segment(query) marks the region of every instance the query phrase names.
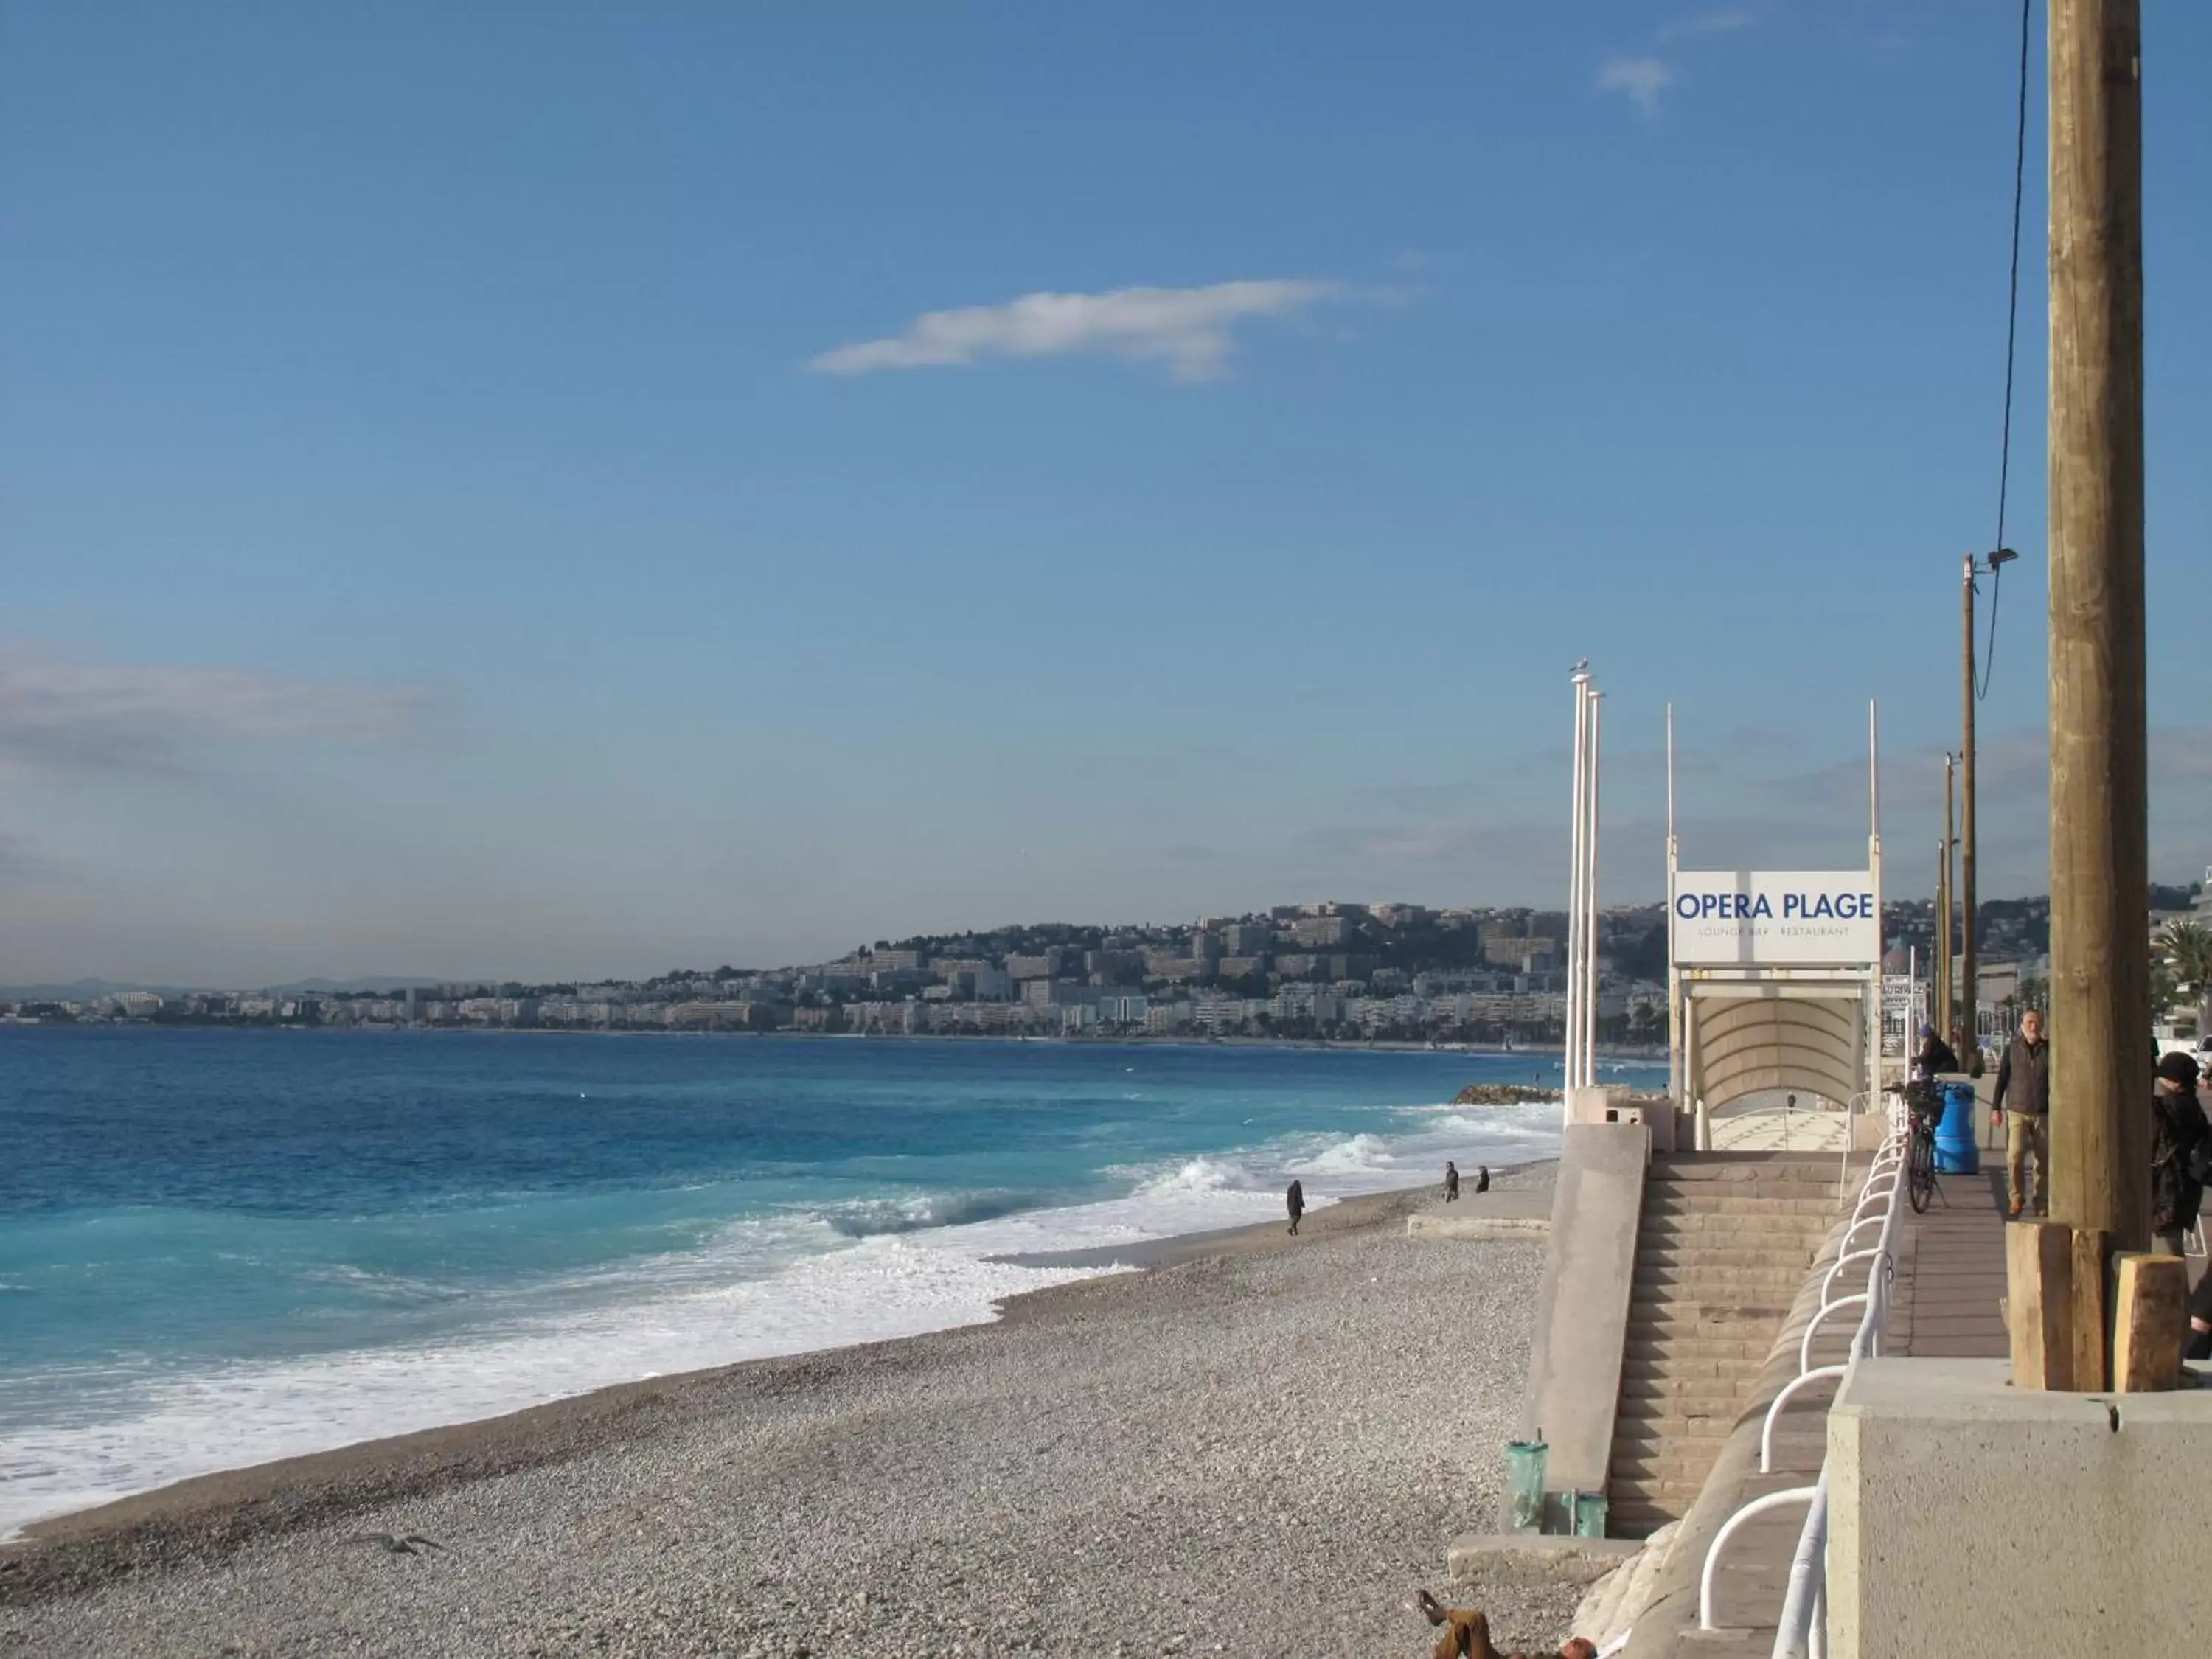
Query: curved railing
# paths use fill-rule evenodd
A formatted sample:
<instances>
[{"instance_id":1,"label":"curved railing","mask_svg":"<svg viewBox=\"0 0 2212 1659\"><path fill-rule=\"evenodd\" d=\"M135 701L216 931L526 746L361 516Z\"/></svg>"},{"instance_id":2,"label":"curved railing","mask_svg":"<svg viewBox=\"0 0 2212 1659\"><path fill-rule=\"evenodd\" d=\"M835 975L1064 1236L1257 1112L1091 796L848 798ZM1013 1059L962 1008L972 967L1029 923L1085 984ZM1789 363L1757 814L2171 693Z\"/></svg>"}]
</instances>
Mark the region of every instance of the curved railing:
<instances>
[{"instance_id":1,"label":"curved railing","mask_svg":"<svg viewBox=\"0 0 2212 1659\"><path fill-rule=\"evenodd\" d=\"M1878 1352L1887 1328L1904 1182L1903 1168L1910 1133L1910 1117L1900 1098L1891 1104L1884 1137L1873 1157L1833 1261L1822 1280L1819 1303L1801 1339L1797 1375L1778 1393L1762 1423L1759 1469L1771 1474L1775 1425L1784 1408L1798 1393L1817 1382L1842 1377L1858 1359ZM1723 1551L1742 1524L1760 1514L1792 1504L1807 1504L1808 1514L1793 1561L1773 1651L1777 1659L1821 1659L1825 1653L1825 1554L1827 1520L1827 1471L1825 1459L1816 1484L1764 1495L1739 1506L1708 1547L1700 1577L1698 1628L1713 1630L1713 1588ZM1810 1361L1814 1339L1831 1315L1854 1305L1863 1310L1844 1364L1814 1367ZM1833 1295L1838 1277L1862 1262L1865 1264L1864 1288ZM1854 1241L1869 1229L1876 1233L1873 1245L1855 1247Z\"/></svg>"}]
</instances>

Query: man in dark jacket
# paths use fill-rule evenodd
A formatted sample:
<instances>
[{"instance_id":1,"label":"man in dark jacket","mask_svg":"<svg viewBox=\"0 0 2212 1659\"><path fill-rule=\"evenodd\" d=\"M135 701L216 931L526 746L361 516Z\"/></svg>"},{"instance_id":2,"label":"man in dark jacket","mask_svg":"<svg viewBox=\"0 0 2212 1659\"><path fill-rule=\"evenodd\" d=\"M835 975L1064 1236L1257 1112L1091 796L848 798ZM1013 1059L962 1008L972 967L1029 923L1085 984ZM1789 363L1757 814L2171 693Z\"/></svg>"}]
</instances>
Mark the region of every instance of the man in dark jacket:
<instances>
[{"instance_id":1,"label":"man in dark jacket","mask_svg":"<svg viewBox=\"0 0 2212 1659\"><path fill-rule=\"evenodd\" d=\"M1924 1023L1920 1027L1921 1048L1913 1063L1918 1074L1924 1077L1942 1073L1955 1073L1961 1070L1955 1050L1938 1035L1933 1024Z\"/></svg>"},{"instance_id":2,"label":"man in dark jacket","mask_svg":"<svg viewBox=\"0 0 2212 1659\"><path fill-rule=\"evenodd\" d=\"M2212 1138L2212 1131L2197 1095L2197 1070L2193 1058L2186 1054L2174 1052L2160 1060L2154 1095L2152 1121L2152 1227L2154 1253L2183 1255L2185 1234L2197 1223L2204 1189L2197 1153L2200 1143Z\"/></svg>"},{"instance_id":3,"label":"man in dark jacket","mask_svg":"<svg viewBox=\"0 0 2212 1659\"><path fill-rule=\"evenodd\" d=\"M2023 1015L2019 1033L2008 1046L1998 1066L1992 1109L2012 1113L2005 1121L2008 1217L2017 1220L2029 1206L2039 1214L2046 1212L2048 1157L2049 1047L2044 1038L2042 1013L2033 1010ZM2033 1160L2033 1195L2028 1193L2024 1165L2031 1155Z\"/></svg>"}]
</instances>

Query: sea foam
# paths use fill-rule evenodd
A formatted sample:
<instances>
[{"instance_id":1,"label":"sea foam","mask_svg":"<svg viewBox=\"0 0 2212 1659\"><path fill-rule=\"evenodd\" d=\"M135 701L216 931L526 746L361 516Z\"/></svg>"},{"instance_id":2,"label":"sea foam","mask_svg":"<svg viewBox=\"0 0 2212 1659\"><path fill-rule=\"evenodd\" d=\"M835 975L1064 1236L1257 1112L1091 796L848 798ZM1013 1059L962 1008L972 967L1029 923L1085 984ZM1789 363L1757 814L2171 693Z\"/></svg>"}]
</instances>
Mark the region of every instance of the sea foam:
<instances>
[{"instance_id":1,"label":"sea foam","mask_svg":"<svg viewBox=\"0 0 2212 1659\"><path fill-rule=\"evenodd\" d=\"M0 1534L40 1519L207 1473L484 1417L623 1382L741 1361L902 1337L990 1320L1004 1297L1110 1270L1021 1266L998 1257L1091 1249L1271 1219L1280 1213L1284 1182L1301 1179L1310 1206L1434 1178L1447 1157L1468 1167L1547 1156L1557 1149L1555 1106L1463 1112L1415 1106L1379 1114L1395 1133L1284 1135L1245 1150L1111 1169L1122 1196L1054 1207L1025 1207L1022 1194L981 1189L888 1197L733 1221L705 1246L571 1277L533 1313L503 1316L494 1300L484 1328L438 1341L219 1366L86 1389L80 1402L11 1426L0 1447ZM395 1283L393 1296L422 1295L430 1286Z\"/></svg>"}]
</instances>

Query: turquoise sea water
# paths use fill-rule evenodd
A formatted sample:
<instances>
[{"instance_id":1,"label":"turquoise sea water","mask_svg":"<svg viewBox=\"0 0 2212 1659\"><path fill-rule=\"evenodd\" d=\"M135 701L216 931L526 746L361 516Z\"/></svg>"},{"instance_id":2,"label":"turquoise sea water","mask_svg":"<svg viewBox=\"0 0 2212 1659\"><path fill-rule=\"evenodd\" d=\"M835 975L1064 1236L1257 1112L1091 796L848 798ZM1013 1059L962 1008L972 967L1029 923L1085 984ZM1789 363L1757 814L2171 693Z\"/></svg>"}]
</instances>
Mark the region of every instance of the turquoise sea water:
<instances>
[{"instance_id":1,"label":"turquoise sea water","mask_svg":"<svg viewBox=\"0 0 2212 1659\"><path fill-rule=\"evenodd\" d=\"M1557 1082L1554 1057L1209 1046L11 1027L0 1035L0 1529L184 1476L496 1412L642 1375L913 1333L988 1316L995 1298L1075 1275L993 1260L1267 1218L1293 1174L1316 1201L1436 1178L1444 1159L1503 1164L1555 1150L1558 1108L1454 1109L1447 1103L1470 1081Z\"/></svg>"}]
</instances>

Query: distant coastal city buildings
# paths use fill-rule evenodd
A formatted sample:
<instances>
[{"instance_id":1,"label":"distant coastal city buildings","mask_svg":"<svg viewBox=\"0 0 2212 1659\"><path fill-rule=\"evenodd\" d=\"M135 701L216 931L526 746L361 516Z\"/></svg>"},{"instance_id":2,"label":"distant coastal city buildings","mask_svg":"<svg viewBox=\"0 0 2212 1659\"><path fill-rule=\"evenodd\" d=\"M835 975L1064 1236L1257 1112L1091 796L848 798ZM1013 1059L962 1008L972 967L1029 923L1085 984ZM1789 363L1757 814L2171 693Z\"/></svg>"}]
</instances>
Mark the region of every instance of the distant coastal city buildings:
<instances>
[{"instance_id":1,"label":"distant coastal city buildings","mask_svg":"<svg viewBox=\"0 0 2212 1659\"><path fill-rule=\"evenodd\" d=\"M1174 925L1111 928L1054 923L880 942L830 962L770 969L678 970L636 982L420 986L389 990L124 992L0 1005L15 1020L210 1024L1054 1036L1262 1037L1361 1041L1558 1042L1565 1019L1564 915L1524 908L1461 909L1328 902ZM1607 1042L1656 1044L1666 1040L1666 923L1662 906L1616 907L1601 922L1599 1023ZM2047 900L1993 901L1980 908L1982 1001L1992 1009L2038 1002L2048 945ZM1926 901L1884 907L1891 970L1928 963L1936 919ZM2212 921L2212 898L2188 888L2155 890L2152 933L2177 918Z\"/></svg>"}]
</instances>

